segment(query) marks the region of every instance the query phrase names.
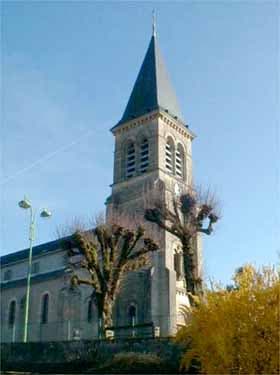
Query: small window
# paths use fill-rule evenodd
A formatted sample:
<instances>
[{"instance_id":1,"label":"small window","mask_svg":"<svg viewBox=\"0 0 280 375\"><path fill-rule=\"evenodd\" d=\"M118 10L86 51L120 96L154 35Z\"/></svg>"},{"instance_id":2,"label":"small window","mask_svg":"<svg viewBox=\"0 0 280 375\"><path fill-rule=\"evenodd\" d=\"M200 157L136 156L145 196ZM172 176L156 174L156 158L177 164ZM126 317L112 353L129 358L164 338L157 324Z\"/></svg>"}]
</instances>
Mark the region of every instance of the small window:
<instances>
[{"instance_id":1,"label":"small window","mask_svg":"<svg viewBox=\"0 0 280 375\"><path fill-rule=\"evenodd\" d=\"M48 323L48 319L49 305L49 293L48 295L47 293L43 295L42 300L41 317L41 323L44 324Z\"/></svg>"},{"instance_id":2,"label":"small window","mask_svg":"<svg viewBox=\"0 0 280 375\"><path fill-rule=\"evenodd\" d=\"M129 308L128 312L129 324L134 326L136 323L136 306L134 305L130 305Z\"/></svg>"},{"instance_id":3,"label":"small window","mask_svg":"<svg viewBox=\"0 0 280 375\"><path fill-rule=\"evenodd\" d=\"M12 301L11 302L9 308L8 322L9 326L14 326L15 322L16 312L16 301L14 300Z\"/></svg>"},{"instance_id":4,"label":"small window","mask_svg":"<svg viewBox=\"0 0 280 375\"><path fill-rule=\"evenodd\" d=\"M87 320L89 323L92 322L93 318L93 302L91 298L88 303L87 316Z\"/></svg>"},{"instance_id":5,"label":"small window","mask_svg":"<svg viewBox=\"0 0 280 375\"><path fill-rule=\"evenodd\" d=\"M177 280L181 280L184 274L183 263L183 254L180 252L176 252L174 255L174 269L176 272L176 276Z\"/></svg>"},{"instance_id":6,"label":"small window","mask_svg":"<svg viewBox=\"0 0 280 375\"><path fill-rule=\"evenodd\" d=\"M12 278L12 271L13 270L9 269L5 271L4 274L4 281L10 281Z\"/></svg>"},{"instance_id":7,"label":"small window","mask_svg":"<svg viewBox=\"0 0 280 375\"><path fill-rule=\"evenodd\" d=\"M31 270L32 274L34 274L39 273L40 269L40 263L38 262L34 262L32 265L32 272Z\"/></svg>"}]
</instances>

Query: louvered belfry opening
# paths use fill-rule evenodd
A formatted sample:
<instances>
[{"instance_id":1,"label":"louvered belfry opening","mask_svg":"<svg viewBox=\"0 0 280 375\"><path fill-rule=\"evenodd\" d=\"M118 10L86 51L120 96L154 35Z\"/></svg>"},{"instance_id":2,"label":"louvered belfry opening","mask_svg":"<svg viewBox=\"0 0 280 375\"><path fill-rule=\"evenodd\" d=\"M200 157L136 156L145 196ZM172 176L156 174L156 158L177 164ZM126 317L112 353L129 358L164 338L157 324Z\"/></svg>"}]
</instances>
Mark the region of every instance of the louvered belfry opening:
<instances>
[{"instance_id":1,"label":"louvered belfry opening","mask_svg":"<svg viewBox=\"0 0 280 375\"><path fill-rule=\"evenodd\" d=\"M145 139L141 142L140 149L140 173L144 173L147 171L149 164L149 143L147 139Z\"/></svg>"},{"instance_id":2,"label":"louvered belfry opening","mask_svg":"<svg viewBox=\"0 0 280 375\"><path fill-rule=\"evenodd\" d=\"M176 150L175 167L175 172L176 176L181 177L179 178L184 178L184 152L181 145L178 145L177 149Z\"/></svg>"},{"instance_id":3,"label":"louvered belfry opening","mask_svg":"<svg viewBox=\"0 0 280 375\"><path fill-rule=\"evenodd\" d=\"M182 156L180 152L181 151L176 150L176 174L177 176L182 177Z\"/></svg>"},{"instance_id":4,"label":"louvered belfry opening","mask_svg":"<svg viewBox=\"0 0 280 375\"><path fill-rule=\"evenodd\" d=\"M165 165L168 172L173 174L174 172L174 166L173 168L174 162L174 147L171 140L169 140L166 142L165 151L165 159L166 165Z\"/></svg>"},{"instance_id":5,"label":"louvered belfry opening","mask_svg":"<svg viewBox=\"0 0 280 375\"><path fill-rule=\"evenodd\" d=\"M127 148L127 152L126 167L126 177L129 178L133 176L134 176L136 169L136 162L135 147L134 143L130 143Z\"/></svg>"}]
</instances>

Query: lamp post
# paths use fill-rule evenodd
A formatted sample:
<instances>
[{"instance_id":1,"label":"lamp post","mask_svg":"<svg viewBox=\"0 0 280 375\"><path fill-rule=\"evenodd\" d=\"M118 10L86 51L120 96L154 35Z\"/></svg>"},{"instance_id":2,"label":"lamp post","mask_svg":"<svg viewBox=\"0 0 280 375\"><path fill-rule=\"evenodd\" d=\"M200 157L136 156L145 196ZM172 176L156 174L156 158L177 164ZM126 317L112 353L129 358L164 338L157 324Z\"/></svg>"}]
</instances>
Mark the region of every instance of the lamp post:
<instances>
[{"instance_id":1,"label":"lamp post","mask_svg":"<svg viewBox=\"0 0 280 375\"><path fill-rule=\"evenodd\" d=\"M27 275L27 282L26 293L25 306L24 325L23 342L25 343L27 342L28 332L29 309L30 297L30 286L32 267L32 252L33 242L35 238L35 211L32 206L31 202L25 197L18 203L19 207L25 209L30 209L29 237L29 255ZM51 212L45 208L41 210L40 216L43 218L47 218L51 216Z\"/></svg>"}]
</instances>

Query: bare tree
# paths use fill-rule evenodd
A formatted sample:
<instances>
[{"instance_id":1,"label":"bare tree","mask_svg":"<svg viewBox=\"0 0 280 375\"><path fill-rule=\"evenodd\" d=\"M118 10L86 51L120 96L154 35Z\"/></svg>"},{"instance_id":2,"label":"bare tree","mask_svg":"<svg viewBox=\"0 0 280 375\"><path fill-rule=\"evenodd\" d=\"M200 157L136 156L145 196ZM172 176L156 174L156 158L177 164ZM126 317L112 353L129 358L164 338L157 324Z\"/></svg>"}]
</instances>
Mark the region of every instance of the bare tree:
<instances>
[{"instance_id":1,"label":"bare tree","mask_svg":"<svg viewBox=\"0 0 280 375\"><path fill-rule=\"evenodd\" d=\"M148 264L148 254L158 250L157 244L149 238L144 237L144 229L140 226L135 230L126 229L118 225L108 225L105 224L97 226L94 230L84 231L77 231L63 242L63 246L68 252L69 257L77 256L81 256L82 260L78 266L86 270L87 276L81 279L76 273L71 279L72 285L90 285L93 289L92 296L97 308L99 323L99 331L102 336L105 329L112 325L112 309L122 281L127 272L136 270Z\"/></svg>"},{"instance_id":2,"label":"bare tree","mask_svg":"<svg viewBox=\"0 0 280 375\"><path fill-rule=\"evenodd\" d=\"M213 230L213 224L217 222L219 217L215 211L216 205L214 197L208 191L203 197L193 190L189 191L178 196L174 196L170 207L165 203L163 199L159 198L160 194L154 194L153 201L150 200L150 207L145 210L145 218L150 222L155 223L161 228L176 236L180 240L182 247L184 266L184 270L187 288L187 291L194 295L199 294L202 290L202 279L196 276L196 268L194 244L198 233L211 234Z\"/></svg>"},{"instance_id":3,"label":"bare tree","mask_svg":"<svg viewBox=\"0 0 280 375\"><path fill-rule=\"evenodd\" d=\"M95 214L91 215L87 217L75 216L64 223L59 225L55 228L54 236L58 239L62 239L69 236L78 231L84 232L101 225L105 224L105 215L103 211L101 211Z\"/></svg>"}]
</instances>

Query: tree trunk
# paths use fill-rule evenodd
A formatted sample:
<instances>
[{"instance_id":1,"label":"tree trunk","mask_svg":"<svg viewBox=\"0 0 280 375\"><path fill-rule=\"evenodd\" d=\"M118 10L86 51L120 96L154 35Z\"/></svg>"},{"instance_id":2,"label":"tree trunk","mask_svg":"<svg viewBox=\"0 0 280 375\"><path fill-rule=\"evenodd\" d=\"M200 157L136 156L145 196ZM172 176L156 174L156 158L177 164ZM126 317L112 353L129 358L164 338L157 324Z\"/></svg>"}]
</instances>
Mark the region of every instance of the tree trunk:
<instances>
[{"instance_id":1,"label":"tree trunk","mask_svg":"<svg viewBox=\"0 0 280 375\"><path fill-rule=\"evenodd\" d=\"M98 312L98 338L100 339L104 339L105 337L104 321L102 311Z\"/></svg>"},{"instance_id":2,"label":"tree trunk","mask_svg":"<svg viewBox=\"0 0 280 375\"><path fill-rule=\"evenodd\" d=\"M105 298L104 307L103 312L104 326L105 329L111 327L112 327L113 322L112 318L113 310L113 302L111 298Z\"/></svg>"},{"instance_id":3,"label":"tree trunk","mask_svg":"<svg viewBox=\"0 0 280 375\"><path fill-rule=\"evenodd\" d=\"M98 337L101 339L105 338L105 333L106 329L112 327L113 322L112 318L113 312L113 300L105 294L105 295L101 293L95 295L95 299L98 315Z\"/></svg>"},{"instance_id":4,"label":"tree trunk","mask_svg":"<svg viewBox=\"0 0 280 375\"><path fill-rule=\"evenodd\" d=\"M193 294L196 294L195 280L194 273L195 269L194 260L194 255L193 251L191 238L187 238L187 239L182 240L183 262L184 260L184 269L187 291Z\"/></svg>"},{"instance_id":5,"label":"tree trunk","mask_svg":"<svg viewBox=\"0 0 280 375\"><path fill-rule=\"evenodd\" d=\"M113 300L107 297L104 298L100 297L99 299L99 303L97 303L98 317L98 337L103 339L104 337L105 339L105 333L106 329L112 327L113 322L112 318L113 310Z\"/></svg>"},{"instance_id":6,"label":"tree trunk","mask_svg":"<svg viewBox=\"0 0 280 375\"><path fill-rule=\"evenodd\" d=\"M101 339L105 338L105 334L104 319L103 313L104 309L104 298L103 294L99 293L101 294L95 294L95 300L97 309L98 317L98 338Z\"/></svg>"},{"instance_id":7,"label":"tree trunk","mask_svg":"<svg viewBox=\"0 0 280 375\"><path fill-rule=\"evenodd\" d=\"M100 339L104 339L105 337L104 321L103 314L103 310L98 308L97 310L98 318L98 338Z\"/></svg>"}]
</instances>

